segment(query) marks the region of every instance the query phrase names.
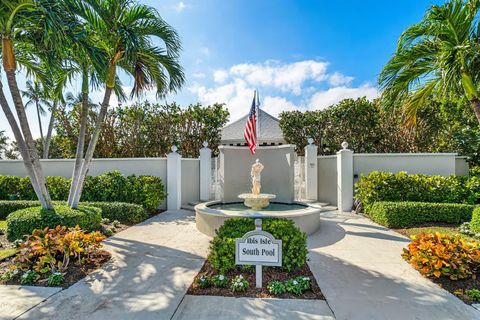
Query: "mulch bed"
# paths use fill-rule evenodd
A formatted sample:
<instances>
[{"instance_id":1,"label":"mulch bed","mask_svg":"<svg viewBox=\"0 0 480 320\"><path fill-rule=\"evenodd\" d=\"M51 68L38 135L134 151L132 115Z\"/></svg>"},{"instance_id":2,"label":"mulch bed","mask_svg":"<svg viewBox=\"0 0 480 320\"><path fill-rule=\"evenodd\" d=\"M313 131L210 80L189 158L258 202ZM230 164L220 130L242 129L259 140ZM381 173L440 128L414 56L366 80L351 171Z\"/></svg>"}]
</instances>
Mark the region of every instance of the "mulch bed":
<instances>
[{"instance_id":1,"label":"mulch bed","mask_svg":"<svg viewBox=\"0 0 480 320\"><path fill-rule=\"evenodd\" d=\"M64 281L62 285L63 288L67 288L74 284L102 266L111 259L111 254L105 250L101 250L96 254L92 256L90 261L82 266L77 265L74 261L70 261L68 269L64 277ZM9 267L13 258L10 258L0 263L0 273L5 269ZM42 281L42 279L46 279L48 277L48 273L46 277L40 278L37 282L29 284L29 286L47 286L46 281ZM21 285L19 279L16 279L12 281L4 282L0 281L0 284L17 285Z\"/></svg>"},{"instance_id":2,"label":"mulch bed","mask_svg":"<svg viewBox=\"0 0 480 320\"><path fill-rule=\"evenodd\" d=\"M267 267L263 269L263 288L259 289L255 288L255 272L236 271L232 271L225 274L228 278L230 280L236 276L242 274L245 279L249 282L249 287L247 291L242 293L234 293L228 288L217 288L213 287L202 289L197 286L197 279L203 276L211 277L218 273L207 260L195 278L193 284L188 288L187 294L194 295L208 295L217 296L240 297L271 298L296 299L309 299L326 300L307 264L301 268L290 272L283 271L279 268ZM273 295L269 293L266 287L269 281L273 280L284 281L298 276L305 276L311 278L311 289L305 292L301 295L295 295L290 293L286 293L279 295Z\"/></svg>"},{"instance_id":3,"label":"mulch bed","mask_svg":"<svg viewBox=\"0 0 480 320\"><path fill-rule=\"evenodd\" d=\"M480 289L480 272L477 272L476 279L469 279L451 280L448 278L443 277L439 278L434 277L430 278L433 282L439 285L439 286L453 294L462 300L467 304L479 303L478 301L474 301L470 299L470 297L465 294L465 290L476 289Z\"/></svg>"}]
</instances>

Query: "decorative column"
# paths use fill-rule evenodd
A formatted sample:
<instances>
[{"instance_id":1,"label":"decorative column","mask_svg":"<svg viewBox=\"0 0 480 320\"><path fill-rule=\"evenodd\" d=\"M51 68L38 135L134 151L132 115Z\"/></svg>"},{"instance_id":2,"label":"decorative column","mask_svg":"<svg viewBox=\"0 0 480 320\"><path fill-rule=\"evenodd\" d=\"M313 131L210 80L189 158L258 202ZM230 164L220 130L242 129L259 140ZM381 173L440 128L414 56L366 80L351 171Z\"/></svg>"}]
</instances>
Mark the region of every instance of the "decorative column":
<instances>
[{"instance_id":1,"label":"decorative column","mask_svg":"<svg viewBox=\"0 0 480 320\"><path fill-rule=\"evenodd\" d=\"M212 151L208 147L208 142L204 141L203 144L203 148L200 149L200 201L206 201L210 200L211 176L212 178L211 157Z\"/></svg>"},{"instance_id":2,"label":"decorative column","mask_svg":"<svg viewBox=\"0 0 480 320\"><path fill-rule=\"evenodd\" d=\"M305 152L305 195L307 200L318 200L318 165L317 161L318 147L313 144L313 139L309 137L308 141L308 145L304 148Z\"/></svg>"},{"instance_id":3,"label":"decorative column","mask_svg":"<svg viewBox=\"0 0 480 320\"><path fill-rule=\"evenodd\" d=\"M177 151L179 149L174 145L171 150L173 151L167 155L167 210L179 210L181 207L181 156Z\"/></svg>"},{"instance_id":4,"label":"decorative column","mask_svg":"<svg viewBox=\"0 0 480 320\"><path fill-rule=\"evenodd\" d=\"M348 149L348 144L345 140L342 144L343 149L337 152L337 206L339 211L346 212L351 212L353 205L353 186L354 182L353 175L353 151Z\"/></svg>"}]
</instances>

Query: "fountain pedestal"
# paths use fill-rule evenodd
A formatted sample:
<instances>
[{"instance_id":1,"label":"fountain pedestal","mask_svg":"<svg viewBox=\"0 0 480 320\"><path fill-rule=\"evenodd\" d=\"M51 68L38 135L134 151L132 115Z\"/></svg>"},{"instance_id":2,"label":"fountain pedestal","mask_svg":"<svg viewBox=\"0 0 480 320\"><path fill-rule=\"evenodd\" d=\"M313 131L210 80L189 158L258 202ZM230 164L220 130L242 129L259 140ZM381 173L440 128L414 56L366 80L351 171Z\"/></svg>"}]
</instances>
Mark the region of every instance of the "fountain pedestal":
<instances>
[{"instance_id":1,"label":"fountain pedestal","mask_svg":"<svg viewBox=\"0 0 480 320\"><path fill-rule=\"evenodd\" d=\"M271 194L260 194L256 195L251 193L244 193L246 194L241 194L237 197L244 200L244 202L245 206L249 207L253 210L261 210L261 209L266 207L270 204L270 200L275 199L277 195Z\"/></svg>"}]
</instances>

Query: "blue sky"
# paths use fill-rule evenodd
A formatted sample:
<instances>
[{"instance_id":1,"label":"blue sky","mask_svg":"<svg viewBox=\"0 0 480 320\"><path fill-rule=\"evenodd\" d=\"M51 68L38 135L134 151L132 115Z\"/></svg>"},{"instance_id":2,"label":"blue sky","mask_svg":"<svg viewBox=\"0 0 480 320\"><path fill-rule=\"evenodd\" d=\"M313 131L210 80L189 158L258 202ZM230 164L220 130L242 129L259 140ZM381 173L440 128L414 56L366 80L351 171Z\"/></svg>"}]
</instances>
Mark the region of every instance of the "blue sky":
<instances>
[{"instance_id":1,"label":"blue sky","mask_svg":"<svg viewBox=\"0 0 480 320\"><path fill-rule=\"evenodd\" d=\"M376 77L393 52L398 37L405 28L421 19L425 11L430 5L439 1L412 0L394 1L314 1L300 0L294 1L256 0L196 0L170 1L144 0L140 2L156 7L166 21L176 28L182 38L183 48L181 62L185 69L187 80L181 92L167 97L167 102L176 101L182 104L225 102L231 113L231 121L247 113L255 87L259 89L262 107L269 112L276 115L283 110L302 110L323 108L344 98L363 96L373 98L377 95ZM28 112L35 135L39 135L33 109ZM131 78L122 77L126 90L132 86ZM10 131L2 113L0 128ZM102 92L92 93L93 101L101 101ZM153 92L148 92L143 99L155 100ZM73 90L78 89L78 84L72 84ZM112 105L118 105L114 97ZM20 76L20 86L24 81Z\"/></svg>"}]
</instances>

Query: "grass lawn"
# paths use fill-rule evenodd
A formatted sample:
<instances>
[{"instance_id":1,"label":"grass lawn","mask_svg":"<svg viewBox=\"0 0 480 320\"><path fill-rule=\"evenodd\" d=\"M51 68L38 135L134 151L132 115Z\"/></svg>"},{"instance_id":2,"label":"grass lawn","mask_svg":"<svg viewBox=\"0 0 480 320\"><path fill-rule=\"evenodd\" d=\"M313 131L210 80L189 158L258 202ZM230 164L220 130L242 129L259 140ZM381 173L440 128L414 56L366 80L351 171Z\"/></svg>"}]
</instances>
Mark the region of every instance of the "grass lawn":
<instances>
[{"instance_id":1,"label":"grass lawn","mask_svg":"<svg viewBox=\"0 0 480 320\"><path fill-rule=\"evenodd\" d=\"M7 226L7 221L5 220L0 220L0 228L4 228L4 230Z\"/></svg>"},{"instance_id":2,"label":"grass lawn","mask_svg":"<svg viewBox=\"0 0 480 320\"><path fill-rule=\"evenodd\" d=\"M469 241L476 240L478 241L478 239L462 234L458 231L458 226L421 226L423 227L418 227L403 229L393 229L396 231L408 237L414 236L418 235L422 233L440 233L453 236L454 235L459 235L465 239Z\"/></svg>"},{"instance_id":3,"label":"grass lawn","mask_svg":"<svg viewBox=\"0 0 480 320\"><path fill-rule=\"evenodd\" d=\"M0 248L0 261L4 260L4 259L14 255L18 250L15 248ZM7 226L7 222L4 220L0 220L0 229L6 229ZM1 240L0 242L1 244Z\"/></svg>"}]
</instances>

